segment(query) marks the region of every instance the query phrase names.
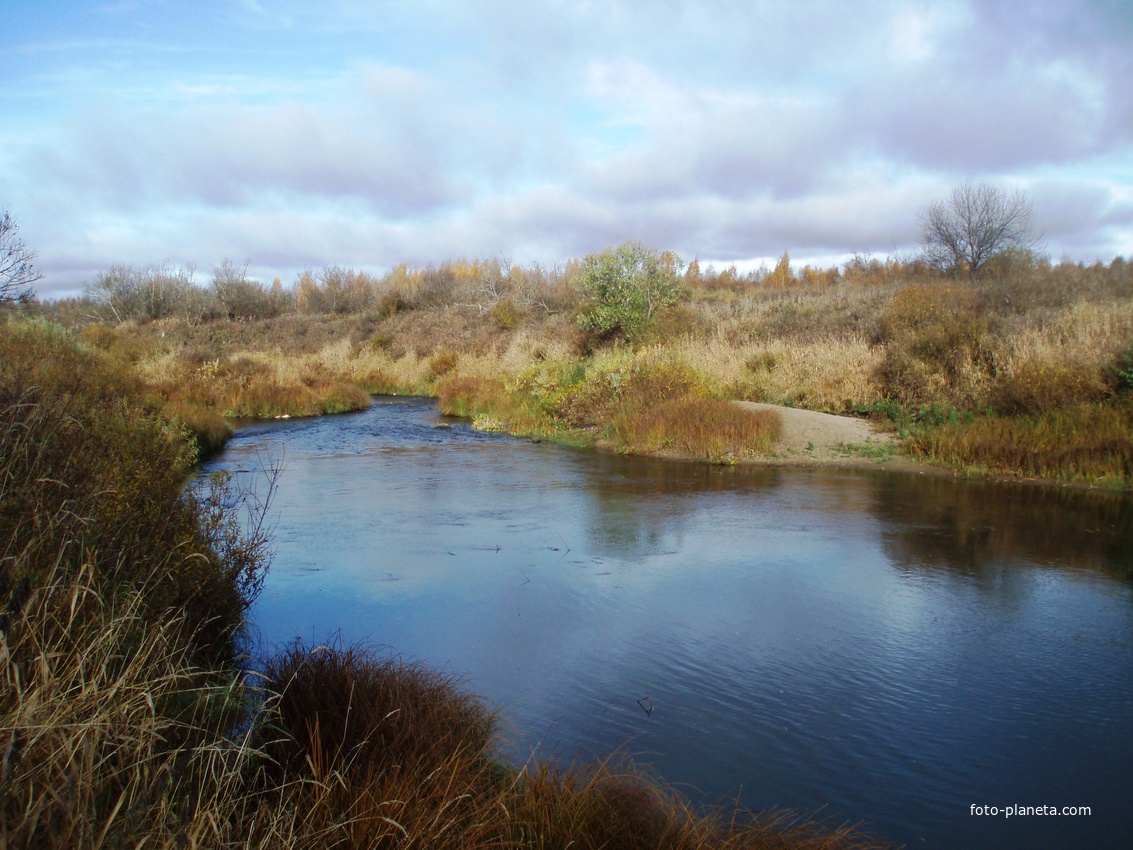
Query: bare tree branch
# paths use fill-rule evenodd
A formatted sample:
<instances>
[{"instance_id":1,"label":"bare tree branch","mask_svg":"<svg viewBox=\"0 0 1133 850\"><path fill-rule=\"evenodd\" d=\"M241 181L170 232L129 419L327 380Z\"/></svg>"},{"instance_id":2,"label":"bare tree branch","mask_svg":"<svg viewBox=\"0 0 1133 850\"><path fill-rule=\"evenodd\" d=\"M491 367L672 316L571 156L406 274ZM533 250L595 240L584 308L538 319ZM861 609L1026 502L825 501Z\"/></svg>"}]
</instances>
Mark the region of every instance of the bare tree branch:
<instances>
[{"instance_id":1,"label":"bare tree branch","mask_svg":"<svg viewBox=\"0 0 1133 850\"><path fill-rule=\"evenodd\" d=\"M19 226L7 210L0 218L0 304L16 302L24 303L34 299L34 290L31 285L44 277L34 267L32 263L36 256L18 236Z\"/></svg>"}]
</instances>

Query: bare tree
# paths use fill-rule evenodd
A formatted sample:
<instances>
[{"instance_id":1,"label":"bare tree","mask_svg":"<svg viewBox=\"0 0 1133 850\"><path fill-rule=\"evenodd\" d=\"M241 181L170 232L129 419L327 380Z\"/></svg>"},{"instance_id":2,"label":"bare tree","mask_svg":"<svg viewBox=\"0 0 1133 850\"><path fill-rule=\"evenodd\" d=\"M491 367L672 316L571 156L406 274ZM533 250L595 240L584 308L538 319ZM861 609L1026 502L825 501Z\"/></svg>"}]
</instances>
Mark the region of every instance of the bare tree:
<instances>
[{"instance_id":1,"label":"bare tree","mask_svg":"<svg viewBox=\"0 0 1133 850\"><path fill-rule=\"evenodd\" d=\"M956 274L966 272L975 277L992 257L1010 249L1034 249L1039 243L1032 230L1033 210L1024 193L1019 191L1009 194L999 188L985 183L973 184L965 182L955 188L948 199L932 203L921 212L919 219L922 232L921 242L924 258L931 266Z\"/></svg>"},{"instance_id":2,"label":"bare tree","mask_svg":"<svg viewBox=\"0 0 1133 850\"><path fill-rule=\"evenodd\" d=\"M0 218L0 304L16 302L28 302L34 298L33 284L42 278L42 274L35 269L32 263L36 256L18 236L19 225L6 210Z\"/></svg>"},{"instance_id":3,"label":"bare tree","mask_svg":"<svg viewBox=\"0 0 1133 850\"><path fill-rule=\"evenodd\" d=\"M84 298L96 308L96 316L100 321L155 320L175 315L199 289L194 283L195 271L194 266L180 267L168 262L161 265L153 265L138 269L129 265L115 265L97 275L94 281L84 286Z\"/></svg>"}]
</instances>

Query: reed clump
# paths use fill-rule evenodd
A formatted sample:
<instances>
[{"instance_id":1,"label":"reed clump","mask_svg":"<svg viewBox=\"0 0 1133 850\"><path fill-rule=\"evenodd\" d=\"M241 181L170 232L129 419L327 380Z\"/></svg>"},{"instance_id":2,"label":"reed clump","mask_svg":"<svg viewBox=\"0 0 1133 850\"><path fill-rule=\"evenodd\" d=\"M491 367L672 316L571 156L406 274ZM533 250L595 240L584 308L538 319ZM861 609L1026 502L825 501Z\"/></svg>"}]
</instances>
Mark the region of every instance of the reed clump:
<instances>
[{"instance_id":1,"label":"reed clump","mask_svg":"<svg viewBox=\"0 0 1133 850\"><path fill-rule=\"evenodd\" d=\"M1015 417L983 416L966 422L930 428L912 435L909 442L910 451L965 469L1065 481L1082 480L1113 487L1133 486L1133 403L1125 398L1120 404L1110 405L1084 403Z\"/></svg>"},{"instance_id":2,"label":"reed clump","mask_svg":"<svg viewBox=\"0 0 1133 850\"><path fill-rule=\"evenodd\" d=\"M684 397L633 410L615 414L608 430L613 444L624 451L637 454L671 453L677 456L715 463L731 463L743 459L769 456L781 432L781 419L777 413L770 411L749 411L722 399Z\"/></svg>"},{"instance_id":3,"label":"reed clump","mask_svg":"<svg viewBox=\"0 0 1133 850\"><path fill-rule=\"evenodd\" d=\"M242 713L235 659L243 613L257 592L267 558L265 534L244 529L231 512L231 492L224 481L186 493L185 482L194 454L187 436L136 401L139 385L75 343L61 328L40 322L10 321L0 328L0 743L0 847L130 847L146 837L175 840L197 806L207 753L229 752L238 747L223 732L236 726Z\"/></svg>"},{"instance_id":4,"label":"reed clump","mask_svg":"<svg viewBox=\"0 0 1133 850\"><path fill-rule=\"evenodd\" d=\"M888 846L871 838L849 825L838 825L803 819L789 812L750 813L727 807L710 813L698 812L688 801L627 759L615 758L564 768L550 762L529 766L520 772L506 803L511 814L507 846L530 848L578 847L593 850L616 847L637 850L818 850L882 848Z\"/></svg>"}]
</instances>

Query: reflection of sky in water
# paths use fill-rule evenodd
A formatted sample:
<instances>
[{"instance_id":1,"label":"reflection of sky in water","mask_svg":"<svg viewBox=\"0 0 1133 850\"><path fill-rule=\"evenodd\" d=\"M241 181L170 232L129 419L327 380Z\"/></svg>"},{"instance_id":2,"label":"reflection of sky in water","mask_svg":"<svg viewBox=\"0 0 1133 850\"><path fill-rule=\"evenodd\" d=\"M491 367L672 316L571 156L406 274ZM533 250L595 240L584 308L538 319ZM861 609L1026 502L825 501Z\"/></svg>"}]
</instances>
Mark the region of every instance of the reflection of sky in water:
<instances>
[{"instance_id":1,"label":"reflection of sky in water","mask_svg":"<svg viewBox=\"0 0 1133 850\"><path fill-rule=\"evenodd\" d=\"M753 807L785 806L874 822L885 835L918 846L993 847L1027 838L1036 824L973 823L969 803L1117 804L1133 755L1128 729L1133 691L1133 607L1128 580L1129 502L912 477L813 470L722 469L605 456L473 432L464 424L438 430L428 403L403 402L347 417L265 426L240 434L220 462L251 469L257 448L287 441L278 501L277 559L254 617L264 640L368 639L469 678L471 688L504 706L506 727L520 756L540 742L565 754L644 753L668 779L698 787L712 800L739 793ZM636 701L647 695L655 710L648 717ZM1097 815L1088 828L1103 829L1113 821Z\"/></svg>"}]
</instances>

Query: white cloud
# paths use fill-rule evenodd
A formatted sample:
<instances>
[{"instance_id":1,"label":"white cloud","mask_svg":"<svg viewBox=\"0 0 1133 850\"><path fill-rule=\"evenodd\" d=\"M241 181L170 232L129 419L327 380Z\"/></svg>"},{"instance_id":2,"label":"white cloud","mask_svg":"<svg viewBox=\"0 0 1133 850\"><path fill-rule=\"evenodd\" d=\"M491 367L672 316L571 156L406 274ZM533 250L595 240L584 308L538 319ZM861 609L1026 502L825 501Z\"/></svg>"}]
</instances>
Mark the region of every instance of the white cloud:
<instances>
[{"instance_id":1,"label":"white cloud","mask_svg":"<svg viewBox=\"0 0 1133 850\"><path fill-rule=\"evenodd\" d=\"M230 255L277 269L336 263L373 267L502 253L518 260L551 263L628 238L714 259L898 250L915 242L915 210L965 177L1031 186L1051 250L1085 258L1130 249L1129 176L1133 158L1132 13L1105 2L970 0L927 6L902 0L772 2L768 0L620 0L599 5L575 0L369 3L344 0L315 6L296 3L226 5L198 21L166 6L162 28L122 5L122 38L82 30L84 20L49 22L37 31L10 30L11 53L36 59L0 69L0 108L13 119L0 129L0 186L48 275L43 289L72 287L81 271L115 262L197 261L204 266ZM39 51L42 44L71 44L67 51Z\"/></svg>"}]
</instances>

